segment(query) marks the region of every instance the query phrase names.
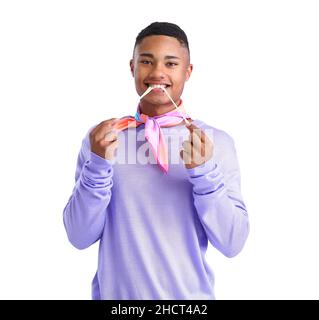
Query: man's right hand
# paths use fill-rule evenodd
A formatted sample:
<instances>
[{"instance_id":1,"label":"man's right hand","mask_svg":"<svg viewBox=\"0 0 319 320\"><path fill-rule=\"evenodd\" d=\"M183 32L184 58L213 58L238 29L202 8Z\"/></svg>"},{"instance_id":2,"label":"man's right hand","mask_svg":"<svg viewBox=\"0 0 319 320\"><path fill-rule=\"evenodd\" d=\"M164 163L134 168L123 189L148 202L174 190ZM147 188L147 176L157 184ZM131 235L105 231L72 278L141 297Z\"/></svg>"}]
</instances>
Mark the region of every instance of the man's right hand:
<instances>
[{"instance_id":1,"label":"man's right hand","mask_svg":"<svg viewBox=\"0 0 319 320\"><path fill-rule=\"evenodd\" d=\"M91 151L101 157L109 160L113 159L115 151L118 146L117 134L113 127L118 119L119 118L111 118L113 119L106 120L102 122L93 129L90 133L89 138L90 136Z\"/></svg>"}]
</instances>

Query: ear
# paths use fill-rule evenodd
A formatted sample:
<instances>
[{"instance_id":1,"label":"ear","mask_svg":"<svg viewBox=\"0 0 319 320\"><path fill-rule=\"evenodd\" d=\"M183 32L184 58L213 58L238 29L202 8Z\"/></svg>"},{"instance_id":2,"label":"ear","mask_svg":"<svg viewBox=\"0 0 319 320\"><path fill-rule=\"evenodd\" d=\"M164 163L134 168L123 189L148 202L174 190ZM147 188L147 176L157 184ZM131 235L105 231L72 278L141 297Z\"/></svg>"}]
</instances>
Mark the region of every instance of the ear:
<instances>
[{"instance_id":1,"label":"ear","mask_svg":"<svg viewBox=\"0 0 319 320\"><path fill-rule=\"evenodd\" d=\"M132 76L134 77L134 63L132 58L130 61L130 68Z\"/></svg>"},{"instance_id":2,"label":"ear","mask_svg":"<svg viewBox=\"0 0 319 320\"><path fill-rule=\"evenodd\" d=\"M186 75L186 81L188 81L190 77L193 70L193 65L191 64L189 64L188 68L187 66Z\"/></svg>"}]
</instances>

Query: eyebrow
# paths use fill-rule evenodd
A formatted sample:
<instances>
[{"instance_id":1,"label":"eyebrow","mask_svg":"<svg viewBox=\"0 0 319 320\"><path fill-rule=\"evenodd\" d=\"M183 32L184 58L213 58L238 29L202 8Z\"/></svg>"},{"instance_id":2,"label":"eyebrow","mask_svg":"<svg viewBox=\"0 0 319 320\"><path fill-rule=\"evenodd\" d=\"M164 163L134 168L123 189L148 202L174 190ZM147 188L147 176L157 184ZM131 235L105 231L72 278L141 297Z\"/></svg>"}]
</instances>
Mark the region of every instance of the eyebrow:
<instances>
[{"instance_id":1,"label":"eyebrow","mask_svg":"<svg viewBox=\"0 0 319 320\"><path fill-rule=\"evenodd\" d=\"M142 53L138 56L151 57L149 58L154 58L154 55L150 53ZM163 58L165 59L180 59L179 57L171 55L168 55Z\"/></svg>"}]
</instances>

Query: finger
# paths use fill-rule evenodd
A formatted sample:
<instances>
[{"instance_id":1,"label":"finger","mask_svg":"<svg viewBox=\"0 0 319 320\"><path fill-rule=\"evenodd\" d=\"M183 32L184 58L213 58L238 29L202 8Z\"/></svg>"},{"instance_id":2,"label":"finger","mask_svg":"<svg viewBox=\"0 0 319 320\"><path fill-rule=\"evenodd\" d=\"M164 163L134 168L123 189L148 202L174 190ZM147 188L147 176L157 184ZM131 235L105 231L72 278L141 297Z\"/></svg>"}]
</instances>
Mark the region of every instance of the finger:
<instances>
[{"instance_id":1,"label":"finger","mask_svg":"<svg viewBox=\"0 0 319 320\"><path fill-rule=\"evenodd\" d=\"M107 128L111 128L111 127L112 119L103 121L96 126L91 132L90 135L90 139L92 139L96 142L102 139L102 137L109 129Z\"/></svg>"},{"instance_id":2,"label":"finger","mask_svg":"<svg viewBox=\"0 0 319 320\"><path fill-rule=\"evenodd\" d=\"M114 155L115 151L118 147L119 141L117 140L113 142L107 147L107 149L105 151L105 159L106 159L110 160L114 158Z\"/></svg>"},{"instance_id":3,"label":"finger","mask_svg":"<svg viewBox=\"0 0 319 320\"><path fill-rule=\"evenodd\" d=\"M191 131L192 132L195 128L199 128L192 123L191 124L186 126L187 130L188 128L190 132Z\"/></svg>"},{"instance_id":4,"label":"finger","mask_svg":"<svg viewBox=\"0 0 319 320\"><path fill-rule=\"evenodd\" d=\"M110 118L112 119L108 119L101 122L91 131L95 133L96 133L96 132L101 130L106 127L110 126L117 121L117 118Z\"/></svg>"},{"instance_id":5,"label":"finger","mask_svg":"<svg viewBox=\"0 0 319 320\"><path fill-rule=\"evenodd\" d=\"M200 150L196 150L192 144L188 141L184 141L183 144L184 151L186 155L187 158L190 158L191 161L194 162L194 159L202 159L203 157L201 155Z\"/></svg>"},{"instance_id":6,"label":"finger","mask_svg":"<svg viewBox=\"0 0 319 320\"><path fill-rule=\"evenodd\" d=\"M211 149L211 144L209 139L202 140L199 135L195 134L195 130L192 135L192 143L197 153L204 157L207 152Z\"/></svg>"},{"instance_id":7,"label":"finger","mask_svg":"<svg viewBox=\"0 0 319 320\"><path fill-rule=\"evenodd\" d=\"M192 162L197 163L201 161L202 161L203 157L202 158L200 150L196 150L193 146L191 155L192 161Z\"/></svg>"},{"instance_id":8,"label":"finger","mask_svg":"<svg viewBox=\"0 0 319 320\"><path fill-rule=\"evenodd\" d=\"M207 159L212 157L214 148L214 146L210 139L208 139L202 144L201 151L201 155Z\"/></svg>"},{"instance_id":9,"label":"finger","mask_svg":"<svg viewBox=\"0 0 319 320\"><path fill-rule=\"evenodd\" d=\"M100 150L107 150L114 142L118 142L118 140L110 141L102 140L98 142L97 145Z\"/></svg>"},{"instance_id":10,"label":"finger","mask_svg":"<svg viewBox=\"0 0 319 320\"><path fill-rule=\"evenodd\" d=\"M187 140L182 143L182 145L183 149L181 150L180 154L185 164L191 164L192 156L192 145L190 141L188 140Z\"/></svg>"},{"instance_id":11,"label":"finger","mask_svg":"<svg viewBox=\"0 0 319 320\"><path fill-rule=\"evenodd\" d=\"M191 132L193 132L195 130L200 131L201 129L192 123L189 125L185 127Z\"/></svg>"},{"instance_id":12,"label":"finger","mask_svg":"<svg viewBox=\"0 0 319 320\"><path fill-rule=\"evenodd\" d=\"M113 130L113 125L115 122L108 121L103 123L102 123L98 131L96 131L95 135L95 139L98 140L104 139L107 133L111 132L111 131L115 132L117 131Z\"/></svg>"},{"instance_id":13,"label":"finger","mask_svg":"<svg viewBox=\"0 0 319 320\"><path fill-rule=\"evenodd\" d=\"M189 153L188 153L183 150L180 151L180 156L185 164L190 164L192 163L192 159Z\"/></svg>"},{"instance_id":14,"label":"finger","mask_svg":"<svg viewBox=\"0 0 319 320\"><path fill-rule=\"evenodd\" d=\"M187 127L190 131L191 133L195 133L204 143L208 138L204 131L198 127L193 124L191 124L191 125Z\"/></svg>"},{"instance_id":15,"label":"finger","mask_svg":"<svg viewBox=\"0 0 319 320\"><path fill-rule=\"evenodd\" d=\"M115 141L119 140L117 136L112 134L112 133L109 134L107 134L107 137L102 139L101 140L97 142L102 148L107 147Z\"/></svg>"},{"instance_id":16,"label":"finger","mask_svg":"<svg viewBox=\"0 0 319 320\"><path fill-rule=\"evenodd\" d=\"M192 161L195 165L199 165L203 163L205 160L205 159L201 154L200 152L196 151L194 151L192 159Z\"/></svg>"},{"instance_id":17,"label":"finger","mask_svg":"<svg viewBox=\"0 0 319 320\"><path fill-rule=\"evenodd\" d=\"M197 134L194 133L196 132L193 132L190 134L191 140L192 145L196 148L195 149L200 151L201 149L202 142L200 138Z\"/></svg>"},{"instance_id":18,"label":"finger","mask_svg":"<svg viewBox=\"0 0 319 320\"><path fill-rule=\"evenodd\" d=\"M116 142L118 143L118 139L111 141L101 140L99 144L101 148L103 148L108 149L112 144Z\"/></svg>"},{"instance_id":19,"label":"finger","mask_svg":"<svg viewBox=\"0 0 319 320\"><path fill-rule=\"evenodd\" d=\"M119 145L119 141L117 140L116 140L112 142L108 145L107 150L108 151L114 151L118 146Z\"/></svg>"},{"instance_id":20,"label":"finger","mask_svg":"<svg viewBox=\"0 0 319 320\"><path fill-rule=\"evenodd\" d=\"M103 127L106 123L110 123L114 122L119 118L110 118L112 119L105 120L101 122L96 126L92 129L90 135L92 136Z\"/></svg>"},{"instance_id":21,"label":"finger","mask_svg":"<svg viewBox=\"0 0 319 320\"><path fill-rule=\"evenodd\" d=\"M192 145L190 141L187 140L183 142L182 145L183 149L190 154L191 154L192 150Z\"/></svg>"},{"instance_id":22,"label":"finger","mask_svg":"<svg viewBox=\"0 0 319 320\"><path fill-rule=\"evenodd\" d=\"M105 140L109 142L111 142L117 139L117 134L114 130L110 130L112 131L109 131L105 134L104 139Z\"/></svg>"}]
</instances>

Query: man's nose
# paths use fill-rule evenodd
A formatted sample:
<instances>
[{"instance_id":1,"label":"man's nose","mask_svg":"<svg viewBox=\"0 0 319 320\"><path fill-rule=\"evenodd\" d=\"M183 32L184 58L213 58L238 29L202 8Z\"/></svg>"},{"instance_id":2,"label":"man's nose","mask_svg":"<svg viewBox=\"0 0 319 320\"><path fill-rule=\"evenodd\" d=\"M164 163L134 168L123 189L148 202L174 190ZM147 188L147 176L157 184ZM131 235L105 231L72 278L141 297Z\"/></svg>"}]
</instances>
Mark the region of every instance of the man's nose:
<instances>
[{"instance_id":1,"label":"man's nose","mask_svg":"<svg viewBox=\"0 0 319 320\"><path fill-rule=\"evenodd\" d=\"M149 76L151 78L163 78L165 77L164 66L162 64L158 63L154 63L150 73Z\"/></svg>"}]
</instances>

